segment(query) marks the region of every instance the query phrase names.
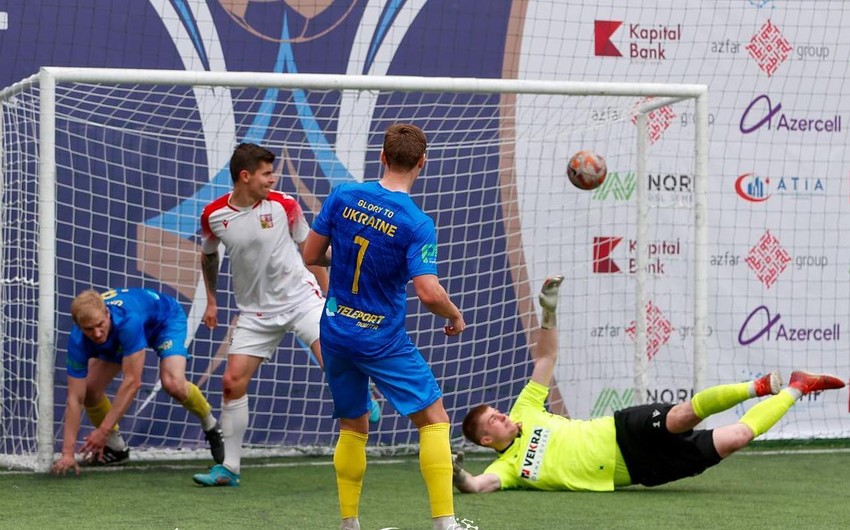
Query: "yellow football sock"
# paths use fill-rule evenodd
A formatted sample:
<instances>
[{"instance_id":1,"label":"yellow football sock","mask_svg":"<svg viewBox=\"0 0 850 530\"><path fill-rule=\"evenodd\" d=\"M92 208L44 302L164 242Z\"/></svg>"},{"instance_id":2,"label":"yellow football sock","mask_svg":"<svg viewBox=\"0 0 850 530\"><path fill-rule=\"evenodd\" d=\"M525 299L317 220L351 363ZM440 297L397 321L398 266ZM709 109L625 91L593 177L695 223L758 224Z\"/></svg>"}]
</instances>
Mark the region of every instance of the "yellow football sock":
<instances>
[{"instance_id":1,"label":"yellow football sock","mask_svg":"<svg viewBox=\"0 0 850 530\"><path fill-rule=\"evenodd\" d=\"M420 469L426 484L430 501L432 518L454 515L452 481L452 461L448 423L437 423L423 427L419 430L420 436Z\"/></svg>"},{"instance_id":2,"label":"yellow football sock","mask_svg":"<svg viewBox=\"0 0 850 530\"><path fill-rule=\"evenodd\" d=\"M344 519L358 516L359 508L359 503L364 475L366 470L366 445L369 435L347 430L341 430L336 446L333 459L337 482L341 518Z\"/></svg>"},{"instance_id":3,"label":"yellow football sock","mask_svg":"<svg viewBox=\"0 0 850 530\"><path fill-rule=\"evenodd\" d=\"M99 427L102 422L111 409L111 402L105 394L101 401L97 404L93 406L87 406L85 407L88 418L95 427ZM118 424L116 423L111 430L118 431Z\"/></svg>"},{"instance_id":4,"label":"yellow football sock","mask_svg":"<svg viewBox=\"0 0 850 530\"><path fill-rule=\"evenodd\" d=\"M742 382L711 387L699 392L692 398L691 403L695 413L700 419L704 419L713 414L727 410L744 401L751 397L749 392L750 382Z\"/></svg>"},{"instance_id":5,"label":"yellow football sock","mask_svg":"<svg viewBox=\"0 0 850 530\"><path fill-rule=\"evenodd\" d=\"M766 432L783 417L794 404L796 400L794 396L786 389L779 392L778 394L756 404L746 412L739 422L745 424L753 431L755 438Z\"/></svg>"},{"instance_id":6,"label":"yellow football sock","mask_svg":"<svg viewBox=\"0 0 850 530\"><path fill-rule=\"evenodd\" d=\"M198 418L202 420L211 412L211 406L197 386L191 382L187 382L188 388L188 397L180 404L186 409Z\"/></svg>"}]
</instances>

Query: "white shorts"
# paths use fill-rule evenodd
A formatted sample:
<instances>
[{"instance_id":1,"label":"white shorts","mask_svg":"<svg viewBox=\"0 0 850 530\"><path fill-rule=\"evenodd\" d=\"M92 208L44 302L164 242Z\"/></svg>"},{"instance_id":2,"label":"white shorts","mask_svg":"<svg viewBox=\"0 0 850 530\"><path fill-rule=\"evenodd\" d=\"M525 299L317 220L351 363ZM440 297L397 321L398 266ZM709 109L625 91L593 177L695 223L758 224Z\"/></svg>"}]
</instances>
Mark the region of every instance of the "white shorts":
<instances>
[{"instance_id":1,"label":"white shorts","mask_svg":"<svg viewBox=\"0 0 850 530\"><path fill-rule=\"evenodd\" d=\"M267 360L275 353L284 335L289 332L293 332L297 337L309 347L319 338L320 321L324 306L324 299L315 298L313 301L307 302L296 312L290 312L273 315L258 316L245 313L240 314L232 334L229 349L229 354L239 354L260 357Z\"/></svg>"}]
</instances>

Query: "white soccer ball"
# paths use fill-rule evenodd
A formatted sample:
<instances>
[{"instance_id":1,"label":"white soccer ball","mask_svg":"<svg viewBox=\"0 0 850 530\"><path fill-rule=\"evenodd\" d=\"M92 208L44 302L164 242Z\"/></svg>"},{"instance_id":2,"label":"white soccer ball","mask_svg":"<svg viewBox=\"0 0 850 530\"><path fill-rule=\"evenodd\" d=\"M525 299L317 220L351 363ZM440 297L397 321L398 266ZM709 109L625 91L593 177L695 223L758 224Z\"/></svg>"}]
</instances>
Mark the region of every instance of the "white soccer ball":
<instances>
[{"instance_id":1,"label":"white soccer ball","mask_svg":"<svg viewBox=\"0 0 850 530\"><path fill-rule=\"evenodd\" d=\"M603 183L607 173L607 166L603 157L593 151L587 150L581 150L571 157L568 164L567 174L573 185L582 190L592 190L598 187Z\"/></svg>"}]
</instances>

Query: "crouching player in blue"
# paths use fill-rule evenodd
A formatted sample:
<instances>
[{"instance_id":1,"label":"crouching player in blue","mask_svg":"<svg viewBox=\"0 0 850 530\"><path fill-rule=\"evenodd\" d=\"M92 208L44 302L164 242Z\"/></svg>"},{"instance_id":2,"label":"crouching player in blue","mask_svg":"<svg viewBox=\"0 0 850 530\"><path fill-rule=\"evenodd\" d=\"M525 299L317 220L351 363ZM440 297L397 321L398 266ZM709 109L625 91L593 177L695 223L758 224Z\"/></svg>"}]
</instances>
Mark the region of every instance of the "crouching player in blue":
<instances>
[{"instance_id":1,"label":"crouching player in blue","mask_svg":"<svg viewBox=\"0 0 850 530\"><path fill-rule=\"evenodd\" d=\"M68 388L65 414L62 454L52 467L53 473L64 474L72 468L77 475L80 471L75 452L83 407L95 429L85 439L80 451L85 460L95 465L119 464L129 458L129 449L118 431L118 424L136 396L141 385L146 347L154 348L160 360L160 378L165 391L200 420L214 460L219 463L225 459L220 425L211 412L211 406L198 387L186 380L185 371L189 355L185 346L187 331L187 317L179 302L172 297L149 289L130 288L113 290L100 294L93 290L87 290L79 294L71 303L71 314L75 324L70 332L67 355ZM124 374L112 404L104 391L119 371Z\"/></svg>"},{"instance_id":2,"label":"crouching player in blue","mask_svg":"<svg viewBox=\"0 0 850 530\"><path fill-rule=\"evenodd\" d=\"M463 422L463 434L473 443L496 450L498 457L478 476L462 470L460 455L455 455L454 484L461 492L480 493L509 489L580 491L609 491L634 484L654 486L699 474L744 447L779 421L801 396L812 392L845 387L845 382L833 376L794 370L787 387L783 389L777 372L771 372L756 380L715 386L698 392L690 401L676 404L652 404L626 408L610 416L585 421L569 419L548 413L544 406L557 357L556 304L562 275L545 280L539 299L543 314L538 343L533 355L534 366L530 380L507 415L486 404L472 409ZM750 408L737 423L707 430L694 429L707 416L729 409L746 400L764 396L770 396Z\"/></svg>"}]
</instances>

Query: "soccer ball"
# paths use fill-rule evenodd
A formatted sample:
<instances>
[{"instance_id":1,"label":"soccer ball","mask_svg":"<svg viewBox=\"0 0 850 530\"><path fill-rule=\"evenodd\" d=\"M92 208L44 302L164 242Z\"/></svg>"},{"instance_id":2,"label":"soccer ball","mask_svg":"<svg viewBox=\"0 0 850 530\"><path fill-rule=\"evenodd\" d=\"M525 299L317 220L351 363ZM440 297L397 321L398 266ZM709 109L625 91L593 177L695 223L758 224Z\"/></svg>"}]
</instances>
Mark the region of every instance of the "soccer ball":
<instances>
[{"instance_id":1,"label":"soccer ball","mask_svg":"<svg viewBox=\"0 0 850 530\"><path fill-rule=\"evenodd\" d=\"M603 157L593 151L587 150L581 150L571 157L568 164L567 174L573 185L582 190L592 190L598 187L603 183L607 173L607 166Z\"/></svg>"}]
</instances>

